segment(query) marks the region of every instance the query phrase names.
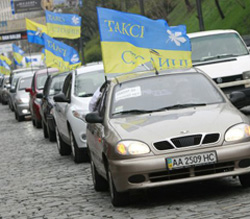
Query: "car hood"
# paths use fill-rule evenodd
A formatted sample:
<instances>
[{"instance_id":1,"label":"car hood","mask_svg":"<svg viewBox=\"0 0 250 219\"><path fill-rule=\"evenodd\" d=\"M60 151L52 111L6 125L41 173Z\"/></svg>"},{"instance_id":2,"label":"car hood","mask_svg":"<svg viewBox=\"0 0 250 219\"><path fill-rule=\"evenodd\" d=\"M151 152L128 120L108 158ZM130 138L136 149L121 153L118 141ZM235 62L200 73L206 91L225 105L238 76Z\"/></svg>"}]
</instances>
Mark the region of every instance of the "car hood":
<instances>
[{"instance_id":1,"label":"car hood","mask_svg":"<svg viewBox=\"0 0 250 219\"><path fill-rule=\"evenodd\" d=\"M247 118L235 108L229 104L223 104L215 104L204 107L190 108L160 112L149 114L135 115L127 116L127 117L111 119L110 123L122 139L129 139L140 140L150 144L153 142L173 137L182 136L183 131L187 135L202 133L220 133L222 136L228 128L236 124L244 122L249 122Z\"/></svg>"},{"instance_id":2,"label":"car hood","mask_svg":"<svg viewBox=\"0 0 250 219\"><path fill-rule=\"evenodd\" d=\"M212 78L225 77L229 76L240 75L244 72L246 71L250 71L250 55L247 55L243 56L230 58L220 59L210 61L195 63L193 63L194 66L200 69L205 72Z\"/></svg>"}]
</instances>

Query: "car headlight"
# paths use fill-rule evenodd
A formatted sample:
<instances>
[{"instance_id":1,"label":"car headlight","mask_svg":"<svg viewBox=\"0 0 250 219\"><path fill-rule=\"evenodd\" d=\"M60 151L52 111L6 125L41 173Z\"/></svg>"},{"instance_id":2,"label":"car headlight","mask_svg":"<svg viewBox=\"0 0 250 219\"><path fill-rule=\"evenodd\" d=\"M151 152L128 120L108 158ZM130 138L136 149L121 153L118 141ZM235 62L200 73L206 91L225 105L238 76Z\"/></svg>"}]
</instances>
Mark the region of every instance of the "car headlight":
<instances>
[{"instance_id":1,"label":"car headlight","mask_svg":"<svg viewBox=\"0 0 250 219\"><path fill-rule=\"evenodd\" d=\"M250 79L250 71L246 71L242 73L243 77L244 80L249 79Z\"/></svg>"},{"instance_id":2,"label":"car headlight","mask_svg":"<svg viewBox=\"0 0 250 219\"><path fill-rule=\"evenodd\" d=\"M226 132L225 137L225 141L229 142L241 140L245 138L249 138L250 136L250 126L247 124L239 124L237 125L236 125L232 127Z\"/></svg>"},{"instance_id":3,"label":"car headlight","mask_svg":"<svg viewBox=\"0 0 250 219\"><path fill-rule=\"evenodd\" d=\"M72 112L74 117L75 117L85 122L86 122L85 119L86 112L85 111L77 110L73 110Z\"/></svg>"},{"instance_id":4,"label":"car headlight","mask_svg":"<svg viewBox=\"0 0 250 219\"><path fill-rule=\"evenodd\" d=\"M150 150L149 146L144 143L137 141L122 141L118 143L116 147L116 152L121 155L134 155L145 154L150 152Z\"/></svg>"}]
</instances>

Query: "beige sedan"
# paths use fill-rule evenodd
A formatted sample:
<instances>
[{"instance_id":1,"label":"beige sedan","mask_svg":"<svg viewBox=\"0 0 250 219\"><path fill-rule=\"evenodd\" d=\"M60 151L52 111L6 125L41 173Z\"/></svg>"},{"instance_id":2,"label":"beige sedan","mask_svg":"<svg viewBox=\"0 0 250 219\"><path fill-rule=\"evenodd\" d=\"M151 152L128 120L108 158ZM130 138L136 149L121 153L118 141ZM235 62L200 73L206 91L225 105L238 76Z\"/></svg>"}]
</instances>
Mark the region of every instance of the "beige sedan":
<instances>
[{"instance_id":1,"label":"beige sedan","mask_svg":"<svg viewBox=\"0 0 250 219\"><path fill-rule=\"evenodd\" d=\"M94 187L96 191L101 191L109 188L112 202L114 206L121 206L129 203L129 192L133 190L142 189L230 176L239 176L240 181L243 186L250 186L250 132L249 119L237 109L232 104L223 93L207 75L195 69L186 69L171 71L163 71L158 74L153 72L121 76L107 82L103 89L101 98L98 104L98 111L87 114L85 118L88 123L87 132L87 139L91 160L91 165ZM240 93L233 93L230 100L236 105L244 100L244 96Z\"/></svg>"}]
</instances>

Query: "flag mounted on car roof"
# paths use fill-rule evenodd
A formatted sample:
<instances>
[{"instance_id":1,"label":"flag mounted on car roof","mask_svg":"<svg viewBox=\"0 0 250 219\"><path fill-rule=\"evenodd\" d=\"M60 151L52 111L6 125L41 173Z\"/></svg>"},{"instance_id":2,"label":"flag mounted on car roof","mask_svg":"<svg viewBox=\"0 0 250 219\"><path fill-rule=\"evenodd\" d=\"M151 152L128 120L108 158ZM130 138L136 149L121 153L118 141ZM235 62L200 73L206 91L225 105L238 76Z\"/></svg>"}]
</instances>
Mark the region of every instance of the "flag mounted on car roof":
<instances>
[{"instance_id":1,"label":"flag mounted on car roof","mask_svg":"<svg viewBox=\"0 0 250 219\"><path fill-rule=\"evenodd\" d=\"M149 62L153 62L154 66L159 70L164 69L183 68L192 67L191 54L191 44L186 32L186 27L182 25L170 27L165 20L153 20L143 16L114 10L105 8L97 7L98 20L100 32L102 53L105 71L107 73L129 72L136 68L139 65Z\"/></svg>"},{"instance_id":2,"label":"flag mounted on car roof","mask_svg":"<svg viewBox=\"0 0 250 219\"><path fill-rule=\"evenodd\" d=\"M16 65L21 66L22 66L23 55L25 52L20 48L16 45L14 44L12 44L13 50L13 54L14 60Z\"/></svg>"},{"instance_id":3,"label":"flag mounted on car roof","mask_svg":"<svg viewBox=\"0 0 250 219\"><path fill-rule=\"evenodd\" d=\"M9 75L11 71L11 70L10 66L6 63L7 62L1 59L0 60L0 73L7 75Z\"/></svg>"},{"instance_id":4,"label":"flag mounted on car roof","mask_svg":"<svg viewBox=\"0 0 250 219\"><path fill-rule=\"evenodd\" d=\"M27 35L28 42L37 44L44 45L44 41L42 37L43 32L44 33L47 33L47 28L46 26L32 21L28 19L26 19L26 23Z\"/></svg>"},{"instance_id":5,"label":"flag mounted on car roof","mask_svg":"<svg viewBox=\"0 0 250 219\"><path fill-rule=\"evenodd\" d=\"M77 51L73 48L59 41L52 38L45 34L43 36L45 45L45 49L46 63L47 67L54 67L60 70L61 71L67 71L81 66L81 63Z\"/></svg>"},{"instance_id":6,"label":"flag mounted on car roof","mask_svg":"<svg viewBox=\"0 0 250 219\"><path fill-rule=\"evenodd\" d=\"M5 62L7 65L11 65L12 63L12 61L7 57L3 55L0 55L0 60L6 61Z\"/></svg>"},{"instance_id":7,"label":"flag mounted on car roof","mask_svg":"<svg viewBox=\"0 0 250 219\"><path fill-rule=\"evenodd\" d=\"M70 14L56 13L48 11L46 11L46 18L48 34L51 37L58 38L75 39L80 38L81 30L81 17L76 14Z\"/></svg>"}]
</instances>

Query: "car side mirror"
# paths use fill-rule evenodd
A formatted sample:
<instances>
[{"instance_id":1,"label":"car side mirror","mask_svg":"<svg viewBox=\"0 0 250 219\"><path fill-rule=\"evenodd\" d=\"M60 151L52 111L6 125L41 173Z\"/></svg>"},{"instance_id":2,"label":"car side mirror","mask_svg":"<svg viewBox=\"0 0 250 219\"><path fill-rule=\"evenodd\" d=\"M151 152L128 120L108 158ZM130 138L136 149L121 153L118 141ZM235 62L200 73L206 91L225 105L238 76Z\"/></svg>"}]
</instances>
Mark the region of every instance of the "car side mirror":
<instances>
[{"instance_id":1,"label":"car side mirror","mask_svg":"<svg viewBox=\"0 0 250 219\"><path fill-rule=\"evenodd\" d=\"M230 93L229 98L233 105L234 105L238 108L240 108L246 105L244 103L247 99L245 93L239 91L235 91L235 92Z\"/></svg>"},{"instance_id":2,"label":"car side mirror","mask_svg":"<svg viewBox=\"0 0 250 219\"><path fill-rule=\"evenodd\" d=\"M11 85L9 84L7 84L5 85L6 89L10 89L11 87Z\"/></svg>"},{"instance_id":3,"label":"car side mirror","mask_svg":"<svg viewBox=\"0 0 250 219\"><path fill-rule=\"evenodd\" d=\"M36 98L41 99L44 97L42 93L37 93L36 96Z\"/></svg>"},{"instance_id":4,"label":"car side mirror","mask_svg":"<svg viewBox=\"0 0 250 219\"><path fill-rule=\"evenodd\" d=\"M85 120L88 122L86 123L103 123L103 118L101 117L100 116L97 112L91 112L93 113L89 113L85 116Z\"/></svg>"},{"instance_id":5,"label":"car side mirror","mask_svg":"<svg viewBox=\"0 0 250 219\"><path fill-rule=\"evenodd\" d=\"M69 103L70 102L66 97L64 93L60 93L60 94L55 95L53 98L55 102L64 102Z\"/></svg>"},{"instance_id":6,"label":"car side mirror","mask_svg":"<svg viewBox=\"0 0 250 219\"><path fill-rule=\"evenodd\" d=\"M33 90L30 88L25 88L25 91L29 93Z\"/></svg>"}]
</instances>

